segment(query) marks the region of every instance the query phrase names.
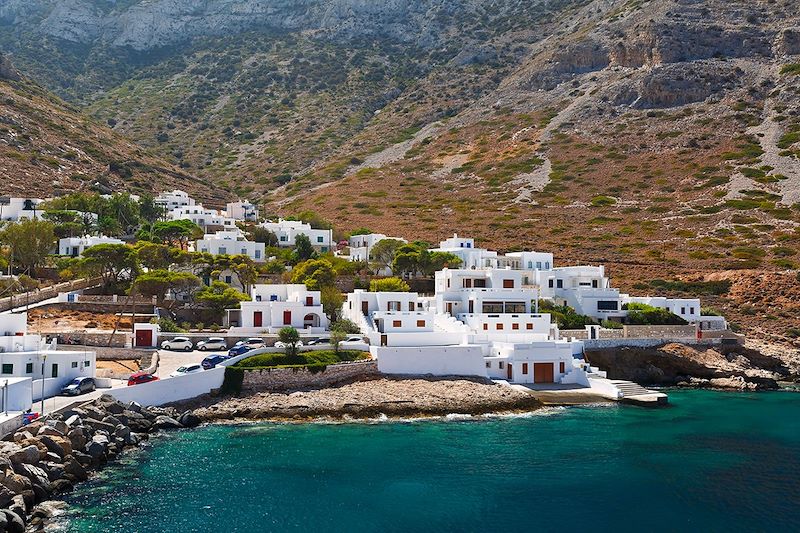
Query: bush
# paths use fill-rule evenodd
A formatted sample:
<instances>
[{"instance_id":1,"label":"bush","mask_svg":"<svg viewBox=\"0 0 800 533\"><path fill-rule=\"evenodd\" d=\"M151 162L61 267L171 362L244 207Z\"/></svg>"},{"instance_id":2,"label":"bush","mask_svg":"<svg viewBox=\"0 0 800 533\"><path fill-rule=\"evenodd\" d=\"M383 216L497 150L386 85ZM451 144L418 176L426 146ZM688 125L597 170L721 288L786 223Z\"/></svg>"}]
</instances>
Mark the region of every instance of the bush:
<instances>
[{"instance_id":1,"label":"bush","mask_svg":"<svg viewBox=\"0 0 800 533\"><path fill-rule=\"evenodd\" d=\"M303 367L311 365L328 365L348 361L353 361L369 359L371 357L369 353L355 350L340 350L338 353L332 350L316 350L293 354L277 353L268 353L256 355L244 359L233 365L234 367L251 369L262 368L289 367Z\"/></svg>"},{"instance_id":2,"label":"bush","mask_svg":"<svg viewBox=\"0 0 800 533\"><path fill-rule=\"evenodd\" d=\"M370 280L369 291L372 292L406 292L410 291L410 286L402 279L395 277L390 277L388 278Z\"/></svg>"},{"instance_id":3,"label":"bush","mask_svg":"<svg viewBox=\"0 0 800 533\"><path fill-rule=\"evenodd\" d=\"M167 317L162 317L158 322L161 332L168 333L185 333L186 329L182 328L175 323L172 319Z\"/></svg>"},{"instance_id":4,"label":"bush","mask_svg":"<svg viewBox=\"0 0 800 533\"><path fill-rule=\"evenodd\" d=\"M361 330L359 326L352 321L348 319L341 318L332 324L330 328L332 332L333 331L341 332L347 334L360 334Z\"/></svg>"},{"instance_id":5,"label":"bush","mask_svg":"<svg viewBox=\"0 0 800 533\"><path fill-rule=\"evenodd\" d=\"M616 204L616 199L612 197L606 196L596 196L591 199L590 204L593 207L597 207L608 206Z\"/></svg>"},{"instance_id":6,"label":"bush","mask_svg":"<svg viewBox=\"0 0 800 533\"><path fill-rule=\"evenodd\" d=\"M205 328L205 324L201 322L197 322L199 323L195 324L195 329L199 331L203 331Z\"/></svg>"},{"instance_id":7,"label":"bush","mask_svg":"<svg viewBox=\"0 0 800 533\"><path fill-rule=\"evenodd\" d=\"M634 325L684 325L689 322L665 309L654 307L646 304L636 303L630 303L622 307L628 310L627 319L627 323Z\"/></svg>"},{"instance_id":8,"label":"bush","mask_svg":"<svg viewBox=\"0 0 800 533\"><path fill-rule=\"evenodd\" d=\"M541 300L539 307L539 313L551 313L551 320L555 322L560 329L582 329L587 325L596 325L597 321L593 318L585 315L580 315L576 313L574 309L568 306L557 306L546 300Z\"/></svg>"},{"instance_id":9,"label":"bush","mask_svg":"<svg viewBox=\"0 0 800 533\"><path fill-rule=\"evenodd\" d=\"M609 329L621 329L625 326L621 323L616 321L610 320L602 320L600 325L604 328Z\"/></svg>"}]
</instances>

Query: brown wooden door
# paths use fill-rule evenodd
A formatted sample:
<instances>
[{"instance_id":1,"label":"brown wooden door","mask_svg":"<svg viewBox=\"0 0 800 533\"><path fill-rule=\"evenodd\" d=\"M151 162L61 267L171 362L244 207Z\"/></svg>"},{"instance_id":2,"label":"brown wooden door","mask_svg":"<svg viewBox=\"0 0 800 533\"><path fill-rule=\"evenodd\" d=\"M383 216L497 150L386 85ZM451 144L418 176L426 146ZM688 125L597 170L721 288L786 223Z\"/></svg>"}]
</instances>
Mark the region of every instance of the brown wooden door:
<instances>
[{"instance_id":1,"label":"brown wooden door","mask_svg":"<svg viewBox=\"0 0 800 533\"><path fill-rule=\"evenodd\" d=\"M152 330L137 330L136 335L136 347L149 347L153 345L152 340Z\"/></svg>"},{"instance_id":2,"label":"brown wooden door","mask_svg":"<svg viewBox=\"0 0 800 533\"><path fill-rule=\"evenodd\" d=\"M381 335L381 346L387 346L388 344L388 336L384 334L385 335Z\"/></svg>"},{"instance_id":3,"label":"brown wooden door","mask_svg":"<svg viewBox=\"0 0 800 533\"><path fill-rule=\"evenodd\" d=\"M534 383L554 383L554 363L534 363Z\"/></svg>"},{"instance_id":4,"label":"brown wooden door","mask_svg":"<svg viewBox=\"0 0 800 533\"><path fill-rule=\"evenodd\" d=\"M284 325L291 325L292 319L292 312L290 311L284 311L283 316L283 321Z\"/></svg>"},{"instance_id":5,"label":"brown wooden door","mask_svg":"<svg viewBox=\"0 0 800 533\"><path fill-rule=\"evenodd\" d=\"M362 309L362 314L367 315L369 314L369 304L367 301L363 301L361 305Z\"/></svg>"},{"instance_id":6,"label":"brown wooden door","mask_svg":"<svg viewBox=\"0 0 800 533\"><path fill-rule=\"evenodd\" d=\"M513 368L511 363L510 362L507 366L507 379L509 380L513 380Z\"/></svg>"},{"instance_id":7,"label":"brown wooden door","mask_svg":"<svg viewBox=\"0 0 800 533\"><path fill-rule=\"evenodd\" d=\"M254 311L253 319L254 327L261 327L263 324L263 315L261 311L256 311L255 313Z\"/></svg>"}]
</instances>

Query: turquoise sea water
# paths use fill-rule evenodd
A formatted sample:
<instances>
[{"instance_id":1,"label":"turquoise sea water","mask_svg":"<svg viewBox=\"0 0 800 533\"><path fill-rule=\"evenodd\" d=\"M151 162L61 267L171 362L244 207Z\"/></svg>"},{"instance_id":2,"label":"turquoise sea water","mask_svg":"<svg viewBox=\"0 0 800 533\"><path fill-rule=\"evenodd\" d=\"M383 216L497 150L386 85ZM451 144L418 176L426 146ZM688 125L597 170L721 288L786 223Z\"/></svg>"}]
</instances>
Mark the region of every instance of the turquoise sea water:
<instances>
[{"instance_id":1,"label":"turquoise sea water","mask_svg":"<svg viewBox=\"0 0 800 533\"><path fill-rule=\"evenodd\" d=\"M358 424L264 424L241 426L209 426L156 438L148 448L132 453L69 496L70 511L63 518L66 531L91 532L410 531L800 531L800 393L726 393L706 391L670 391L671 407L658 409L618 406L547 409L527 417Z\"/></svg>"}]
</instances>

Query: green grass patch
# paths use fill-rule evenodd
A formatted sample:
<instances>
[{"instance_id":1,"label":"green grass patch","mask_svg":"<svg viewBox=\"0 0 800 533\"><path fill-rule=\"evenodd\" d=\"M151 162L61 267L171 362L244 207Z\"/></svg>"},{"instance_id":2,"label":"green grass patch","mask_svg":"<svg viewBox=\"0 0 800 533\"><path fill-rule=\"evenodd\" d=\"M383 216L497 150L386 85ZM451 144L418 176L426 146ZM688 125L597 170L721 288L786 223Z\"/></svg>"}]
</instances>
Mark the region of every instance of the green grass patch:
<instances>
[{"instance_id":1,"label":"green grass patch","mask_svg":"<svg viewBox=\"0 0 800 533\"><path fill-rule=\"evenodd\" d=\"M283 367L293 367L325 364L323 365L335 364L341 362L363 360L370 358L370 354L366 352L350 350L340 350L338 354L331 350L313 350L315 351L300 352L295 355L290 355L283 352L277 353L268 353L256 355L247 358L240 361L233 366L238 368L255 369Z\"/></svg>"}]
</instances>

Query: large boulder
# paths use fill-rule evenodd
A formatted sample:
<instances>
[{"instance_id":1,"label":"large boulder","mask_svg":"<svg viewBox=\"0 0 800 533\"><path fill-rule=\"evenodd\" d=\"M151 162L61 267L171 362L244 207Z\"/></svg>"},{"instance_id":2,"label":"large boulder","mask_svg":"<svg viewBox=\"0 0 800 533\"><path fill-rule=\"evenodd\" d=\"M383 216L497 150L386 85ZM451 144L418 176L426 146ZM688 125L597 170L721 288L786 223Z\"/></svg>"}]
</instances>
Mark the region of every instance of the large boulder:
<instances>
[{"instance_id":1,"label":"large boulder","mask_svg":"<svg viewBox=\"0 0 800 533\"><path fill-rule=\"evenodd\" d=\"M77 480L84 480L88 478L88 474L86 470L82 464L77 460L70 456L65 459L64 464L64 472L72 476Z\"/></svg>"},{"instance_id":2,"label":"large boulder","mask_svg":"<svg viewBox=\"0 0 800 533\"><path fill-rule=\"evenodd\" d=\"M57 419L50 419L45 422L46 425L54 428L65 435L69 428L65 421Z\"/></svg>"},{"instance_id":3,"label":"large boulder","mask_svg":"<svg viewBox=\"0 0 800 533\"><path fill-rule=\"evenodd\" d=\"M39 467L29 464L15 464L14 469L15 473L27 477L31 482L35 489L36 486L47 487L50 482L46 471Z\"/></svg>"},{"instance_id":4,"label":"large boulder","mask_svg":"<svg viewBox=\"0 0 800 533\"><path fill-rule=\"evenodd\" d=\"M82 424L82 420L80 416L78 414L74 414L72 415L66 419L65 424L70 428L78 426Z\"/></svg>"},{"instance_id":5,"label":"large boulder","mask_svg":"<svg viewBox=\"0 0 800 533\"><path fill-rule=\"evenodd\" d=\"M116 424L110 424L102 421L98 419L88 418L84 420L84 423L96 431L105 431L109 433L113 432Z\"/></svg>"},{"instance_id":6,"label":"large boulder","mask_svg":"<svg viewBox=\"0 0 800 533\"><path fill-rule=\"evenodd\" d=\"M48 489L50 493L63 493L72 491L74 487L70 481L66 479L58 479L50 483Z\"/></svg>"},{"instance_id":7,"label":"large boulder","mask_svg":"<svg viewBox=\"0 0 800 533\"><path fill-rule=\"evenodd\" d=\"M180 416L178 420L182 426L189 428L198 426L201 422L201 418L189 410Z\"/></svg>"},{"instance_id":8,"label":"large boulder","mask_svg":"<svg viewBox=\"0 0 800 533\"><path fill-rule=\"evenodd\" d=\"M65 434L59 430L54 427L47 425L41 427L37 433L37 436L62 436Z\"/></svg>"},{"instance_id":9,"label":"large boulder","mask_svg":"<svg viewBox=\"0 0 800 533\"><path fill-rule=\"evenodd\" d=\"M159 429L170 429L181 428L183 427L180 422L171 417L164 415L160 415L155 418L154 426Z\"/></svg>"},{"instance_id":10,"label":"large boulder","mask_svg":"<svg viewBox=\"0 0 800 533\"><path fill-rule=\"evenodd\" d=\"M15 493L10 490L6 487L0 484L0 507L7 507L12 500L15 495Z\"/></svg>"},{"instance_id":11,"label":"large boulder","mask_svg":"<svg viewBox=\"0 0 800 533\"><path fill-rule=\"evenodd\" d=\"M73 449L81 450L85 448L87 442L87 438L83 430L79 428L71 429L67 435L70 441L71 445Z\"/></svg>"},{"instance_id":12,"label":"large boulder","mask_svg":"<svg viewBox=\"0 0 800 533\"><path fill-rule=\"evenodd\" d=\"M48 462L40 464L42 469L43 469L47 472L48 478L51 482L62 477L65 472L64 465L57 462Z\"/></svg>"},{"instance_id":13,"label":"large boulder","mask_svg":"<svg viewBox=\"0 0 800 533\"><path fill-rule=\"evenodd\" d=\"M59 459L63 459L66 453L63 447L51 437L47 435L43 435L39 437L40 441L47 447L48 451L56 455Z\"/></svg>"},{"instance_id":14,"label":"large boulder","mask_svg":"<svg viewBox=\"0 0 800 533\"><path fill-rule=\"evenodd\" d=\"M3 509L2 512L6 521L5 531L8 533L25 533L25 523L22 517L10 509Z\"/></svg>"},{"instance_id":15,"label":"large boulder","mask_svg":"<svg viewBox=\"0 0 800 533\"><path fill-rule=\"evenodd\" d=\"M13 464L18 464L22 463L31 464L38 462L40 457L40 452L38 447L32 444L26 446L11 454L9 458Z\"/></svg>"},{"instance_id":16,"label":"large boulder","mask_svg":"<svg viewBox=\"0 0 800 533\"><path fill-rule=\"evenodd\" d=\"M11 471L0 478L0 484L15 494L19 494L32 489L32 484L29 478Z\"/></svg>"}]
</instances>

